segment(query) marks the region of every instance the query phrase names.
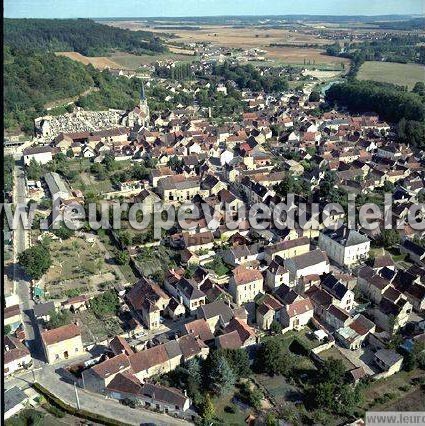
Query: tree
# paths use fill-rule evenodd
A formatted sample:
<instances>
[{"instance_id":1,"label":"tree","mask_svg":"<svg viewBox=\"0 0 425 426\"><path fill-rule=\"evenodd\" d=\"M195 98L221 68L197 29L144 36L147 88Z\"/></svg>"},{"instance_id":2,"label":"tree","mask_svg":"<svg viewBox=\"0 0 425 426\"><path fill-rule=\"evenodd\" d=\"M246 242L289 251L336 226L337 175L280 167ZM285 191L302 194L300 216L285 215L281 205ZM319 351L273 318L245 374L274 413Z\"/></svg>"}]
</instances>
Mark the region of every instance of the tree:
<instances>
[{"instance_id":1,"label":"tree","mask_svg":"<svg viewBox=\"0 0 425 426\"><path fill-rule=\"evenodd\" d=\"M204 402L202 408L202 419L210 421L214 418L215 414L215 408L211 397L209 393L208 392L205 396Z\"/></svg>"},{"instance_id":2,"label":"tree","mask_svg":"<svg viewBox=\"0 0 425 426\"><path fill-rule=\"evenodd\" d=\"M389 193L394 191L394 187L395 188L393 183L389 181L385 181L383 186L384 192Z\"/></svg>"},{"instance_id":3,"label":"tree","mask_svg":"<svg viewBox=\"0 0 425 426\"><path fill-rule=\"evenodd\" d=\"M132 236L128 230L121 230L123 231L119 231L118 236L123 246L131 246L132 242Z\"/></svg>"},{"instance_id":4,"label":"tree","mask_svg":"<svg viewBox=\"0 0 425 426\"><path fill-rule=\"evenodd\" d=\"M284 347L282 341L278 338L272 337L267 339L257 351L255 361L256 369L272 376L277 374L288 375L292 372L295 364L294 356Z\"/></svg>"},{"instance_id":5,"label":"tree","mask_svg":"<svg viewBox=\"0 0 425 426\"><path fill-rule=\"evenodd\" d=\"M123 265L128 263L129 261L129 256L128 252L119 250L116 250L115 253L115 257L116 261L119 265Z\"/></svg>"},{"instance_id":6,"label":"tree","mask_svg":"<svg viewBox=\"0 0 425 426\"><path fill-rule=\"evenodd\" d=\"M383 229L381 233L381 237L382 243L385 248L390 248L395 246L400 243L400 235L396 230L392 229Z\"/></svg>"},{"instance_id":7,"label":"tree","mask_svg":"<svg viewBox=\"0 0 425 426\"><path fill-rule=\"evenodd\" d=\"M50 267L52 263L50 252L49 248L45 245L39 243L27 249L19 255L18 259L20 264L23 266L26 272L31 278L36 280L40 279L43 275Z\"/></svg>"},{"instance_id":8,"label":"tree","mask_svg":"<svg viewBox=\"0 0 425 426\"><path fill-rule=\"evenodd\" d=\"M29 179L37 181L40 180L41 177L43 173L43 170L40 163L39 163L33 158L32 158L29 163L26 172Z\"/></svg>"},{"instance_id":9,"label":"tree","mask_svg":"<svg viewBox=\"0 0 425 426\"><path fill-rule=\"evenodd\" d=\"M48 314L50 318L46 325L48 329L53 329L66 325L70 324L72 321L72 316L69 310L58 311L60 312L53 310L48 313Z\"/></svg>"},{"instance_id":10,"label":"tree","mask_svg":"<svg viewBox=\"0 0 425 426\"><path fill-rule=\"evenodd\" d=\"M282 331L282 327L280 323L274 320L271 324L270 329L271 333L274 334L280 334Z\"/></svg>"},{"instance_id":11,"label":"tree","mask_svg":"<svg viewBox=\"0 0 425 426\"><path fill-rule=\"evenodd\" d=\"M11 326L9 325L5 325L4 328L4 335L9 335L11 332Z\"/></svg>"},{"instance_id":12,"label":"tree","mask_svg":"<svg viewBox=\"0 0 425 426\"><path fill-rule=\"evenodd\" d=\"M320 93L317 91L312 91L309 97L309 102L319 102L320 100Z\"/></svg>"},{"instance_id":13,"label":"tree","mask_svg":"<svg viewBox=\"0 0 425 426\"><path fill-rule=\"evenodd\" d=\"M118 297L114 290L108 290L103 293L94 297L90 302L90 308L94 313L98 317L103 317L108 316L112 314L116 314L118 310L120 305Z\"/></svg>"},{"instance_id":14,"label":"tree","mask_svg":"<svg viewBox=\"0 0 425 426\"><path fill-rule=\"evenodd\" d=\"M241 348L239 349L219 349L220 354L224 356L238 379L248 377L251 373L249 357L247 351Z\"/></svg>"},{"instance_id":15,"label":"tree","mask_svg":"<svg viewBox=\"0 0 425 426\"><path fill-rule=\"evenodd\" d=\"M216 351L211 354L208 364L209 364L209 373L208 375L210 383L210 387L216 394L221 395L228 393L233 387L236 381L236 377L228 362L224 356L217 351Z\"/></svg>"},{"instance_id":16,"label":"tree","mask_svg":"<svg viewBox=\"0 0 425 426\"><path fill-rule=\"evenodd\" d=\"M425 83L423 82L416 82L414 88L413 86L412 92L418 94L422 96L425 96Z\"/></svg>"},{"instance_id":17,"label":"tree","mask_svg":"<svg viewBox=\"0 0 425 426\"><path fill-rule=\"evenodd\" d=\"M75 230L69 229L68 226L67 228L63 222L59 228L53 231L55 235L63 240L66 240L70 238L75 235Z\"/></svg>"}]
</instances>

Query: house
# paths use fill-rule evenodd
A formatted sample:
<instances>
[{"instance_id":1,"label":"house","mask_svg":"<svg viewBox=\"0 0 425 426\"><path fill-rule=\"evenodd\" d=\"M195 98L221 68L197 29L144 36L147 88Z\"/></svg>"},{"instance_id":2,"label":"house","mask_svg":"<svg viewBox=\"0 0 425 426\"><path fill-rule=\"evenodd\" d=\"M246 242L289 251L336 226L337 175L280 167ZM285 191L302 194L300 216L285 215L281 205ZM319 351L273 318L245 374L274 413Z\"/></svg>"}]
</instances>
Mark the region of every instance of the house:
<instances>
[{"instance_id":1,"label":"house","mask_svg":"<svg viewBox=\"0 0 425 426\"><path fill-rule=\"evenodd\" d=\"M191 313L197 310L198 307L205 304L206 297L205 293L200 290L197 283L192 279L187 279L183 277L177 282L175 287L176 295L183 303L186 307Z\"/></svg>"},{"instance_id":2,"label":"house","mask_svg":"<svg viewBox=\"0 0 425 426\"><path fill-rule=\"evenodd\" d=\"M403 360L403 356L402 356L393 350L389 349L381 349L374 353L374 361L378 367L380 367L383 371L387 372L387 376L392 375L400 371L402 366Z\"/></svg>"},{"instance_id":3,"label":"house","mask_svg":"<svg viewBox=\"0 0 425 426\"><path fill-rule=\"evenodd\" d=\"M193 252L199 251L208 250L212 249L214 245L214 237L211 231L207 231L193 234L187 232L183 233L183 247Z\"/></svg>"},{"instance_id":4,"label":"house","mask_svg":"<svg viewBox=\"0 0 425 426\"><path fill-rule=\"evenodd\" d=\"M333 298L333 303L340 308L349 311L348 312L352 310L354 301L354 293L350 290L340 281L332 274L328 274L321 280L321 287L329 293Z\"/></svg>"},{"instance_id":5,"label":"house","mask_svg":"<svg viewBox=\"0 0 425 426\"><path fill-rule=\"evenodd\" d=\"M349 324L349 325L342 328L337 329L335 336L338 341L345 347L349 349L354 350L359 349L369 334L375 332L375 324L369 320L361 314L358 314Z\"/></svg>"},{"instance_id":6,"label":"house","mask_svg":"<svg viewBox=\"0 0 425 426\"><path fill-rule=\"evenodd\" d=\"M310 251L310 242L308 237L300 237L302 238L293 239L286 241L281 242L265 247L264 252L264 259L268 264L275 259L276 255L283 259L291 258L300 255L304 254Z\"/></svg>"},{"instance_id":7,"label":"house","mask_svg":"<svg viewBox=\"0 0 425 426\"><path fill-rule=\"evenodd\" d=\"M63 309L67 309L73 312L82 311L86 310L87 308L88 303L89 299L86 295L79 295L70 298L61 303L61 305Z\"/></svg>"},{"instance_id":8,"label":"house","mask_svg":"<svg viewBox=\"0 0 425 426\"><path fill-rule=\"evenodd\" d=\"M12 305L5 308L4 309L4 314L3 323L5 327L9 326L11 330L11 332L15 331L21 324L22 322L21 313L19 305L18 304L16 305Z\"/></svg>"},{"instance_id":9,"label":"house","mask_svg":"<svg viewBox=\"0 0 425 426\"><path fill-rule=\"evenodd\" d=\"M50 315L51 313L56 311L55 303L52 300L48 302L35 304L33 309L34 313L36 319L41 320L48 322L50 319Z\"/></svg>"},{"instance_id":10,"label":"house","mask_svg":"<svg viewBox=\"0 0 425 426\"><path fill-rule=\"evenodd\" d=\"M265 284L270 290L274 290L283 284L290 285L289 271L283 266L283 259L279 258L279 257L272 261L266 271L265 278Z\"/></svg>"},{"instance_id":11,"label":"house","mask_svg":"<svg viewBox=\"0 0 425 426\"><path fill-rule=\"evenodd\" d=\"M336 230L327 229L320 232L318 246L328 254L329 258L333 260L341 266L350 267L368 258L370 247L370 243L369 238L355 230L343 226Z\"/></svg>"},{"instance_id":12,"label":"house","mask_svg":"<svg viewBox=\"0 0 425 426\"><path fill-rule=\"evenodd\" d=\"M229 291L232 295L234 300L237 305L241 305L248 302L252 302L257 295L263 291L263 276L259 270L255 269L249 269L241 265L233 269L233 274L229 281Z\"/></svg>"},{"instance_id":13,"label":"house","mask_svg":"<svg viewBox=\"0 0 425 426\"><path fill-rule=\"evenodd\" d=\"M192 334L188 334L183 336L178 339L178 343L182 355L181 362L185 363L186 362L195 357L199 357L203 359L207 357L209 352L209 348L203 341Z\"/></svg>"},{"instance_id":14,"label":"house","mask_svg":"<svg viewBox=\"0 0 425 426\"><path fill-rule=\"evenodd\" d=\"M6 420L14 416L24 409L28 400L28 396L20 389L16 386L14 386L4 391L4 404L3 408L4 410L3 419Z\"/></svg>"},{"instance_id":15,"label":"house","mask_svg":"<svg viewBox=\"0 0 425 426\"><path fill-rule=\"evenodd\" d=\"M130 370L130 364L129 357L124 353L123 353L107 359L82 372L82 377L84 385L84 388L93 392L103 393L108 385L118 373Z\"/></svg>"},{"instance_id":16,"label":"house","mask_svg":"<svg viewBox=\"0 0 425 426\"><path fill-rule=\"evenodd\" d=\"M57 150L49 146L38 146L34 147L28 147L23 150L23 155L24 163L27 167L32 160L33 160L40 164L46 164L52 160L54 155Z\"/></svg>"},{"instance_id":17,"label":"house","mask_svg":"<svg viewBox=\"0 0 425 426\"><path fill-rule=\"evenodd\" d=\"M186 311L185 306L181 303L177 301L173 296L170 300L169 304L167 305L166 312L169 317L174 320L177 320L181 318L185 315Z\"/></svg>"},{"instance_id":18,"label":"house","mask_svg":"<svg viewBox=\"0 0 425 426\"><path fill-rule=\"evenodd\" d=\"M259 248L258 244L254 244L250 245L240 244L242 245L236 245L230 248L224 252L223 258L226 263L231 266L244 265L258 259L259 255Z\"/></svg>"},{"instance_id":19,"label":"house","mask_svg":"<svg viewBox=\"0 0 425 426\"><path fill-rule=\"evenodd\" d=\"M344 310L333 304L330 304L322 316L327 324L333 329L335 330L346 327L351 320L350 315Z\"/></svg>"},{"instance_id":20,"label":"house","mask_svg":"<svg viewBox=\"0 0 425 426\"><path fill-rule=\"evenodd\" d=\"M160 316L161 314L169 304L170 298L159 286L150 279L143 276L125 295L125 299L136 315L140 317L149 330L159 327L160 323Z\"/></svg>"},{"instance_id":21,"label":"house","mask_svg":"<svg viewBox=\"0 0 425 426\"><path fill-rule=\"evenodd\" d=\"M197 318L200 319L201 318L206 320L213 334L220 328L224 328L230 321L234 316L233 312L228 303L222 300L221 300L200 306L197 311Z\"/></svg>"},{"instance_id":22,"label":"house","mask_svg":"<svg viewBox=\"0 0 425 426\"><path fill-rule=\"evenodd\" d=\"M329 273L330 264L326 252L318 249L299 255L289 259L285 259L284 263L285 267L289 270L290 274L290 278L293 280L297 280L302 277L309 275L315 274L320 275L324 273Z\"/></svg>"},{"instance_id":23,"label":"house","mask_svg":"<svg viewBox=\"0 0 425 426\"><path fill-rule=\"evenodd\" d=\"M196 195L200 193L200 182L199 177L195 176L187 177L183 175L174 175L172 176L166 177L158 181L157 191L160 196L164 202L182 202L189 201Z\"/></svg>"},{"instance_id":24,"label":"house","mask_svg":"<svg viewBox=\"0 0 425 426\"><path fill-rule=\"evenodd\" d=\"M244 321L236 318L233 318L225 328L222 335L218 336L216 339L216 344L217 348L222 349L237 349L250 346L256 343L256 338L254 330Z\"/></svg>"},{"instance_id":25,"label":"house","mask_svg":"<svg viewBox=\"0 0 425 426\"><path fill-rule=\"evenodd\" d=\"M3 336L3 343L4 346L3 351L3 363L4 375L7 376L21 369L26 369L32 365L32 360L30 352L25 345L16 338L12 336Z\"/></svg>"},{"instance_id":26,"label":"house","mask_svg":"<svg viewBox=\"0 0 425 426\"><path fill-rule=\"evenodd\" d=\"M364 266L358 270L358 287L363 294L376 304L380 303L381 300L386 290L391 286L391 282L384 278L380 275L376 273L370 266Z\"/></svg>"},{"instance_id":27,"label":"house","mask_svg":"<svg viewBox=\"0 0 425 426\"><path fill-rule=\"evenodd\" d=\"M166 373L175 369L181 363L182 354L180 347L176 341L171 341L164 344L158 345L133 354L129 357L129 360L132 372L134 373L138 380L142 381L154 375Z\"/></svg>"},{"instance_id":28,"label":"house","mask_svg":"<svg viewBox=\"0 0 425 426\"><path fill-rule=\"evenodd\" d=\"M197 338L208 344L214 339L214 335L211 330L206 320L201 318L202 319L197 319L183 325L183 330L184 334L191 334Z\"/></svg>"},{"instance_id":29,"label":"house","mask_svg":"<svg viewBox=\"0 0 425 426\"><path fill-rule=\"evenodd\" d=\"M170 413L181 411L183 412L189 409L191 403L190 399L177 389L149 383L142 384L135 375L129 372L118 373L108 385L106 390L108 395L112 398L120 400L129 399L136 399L142 402L145 407L154 409L161 412Z\"/></svg>"},{"instance_id":30,"label":"house","mask_svg":"<svg viewBox=\"0 0 425 426\"><path fill-rule=\"evenodd\" d=\"M395 302L385 297L383 297L379 303L374 309L374 319L376 324L390 334L397 332L398 329L404 327L408 321L410 313L412 312L412 305L407 300L405 296L402 296Z\"/></svg>"},{"instance_id":31,"label":"house","mask_svg":"<svg viewBox=\"0 0 425 426\"><path fill-rule=\"evenodd\" d=\"M122 337L120 336L115 336L109 343L109 347L116 356L122 354L129 356L134 353L127 341Z\"/></svg>"},{"instance_id":32,"label":"house","mask_svg":"<svg viewBox=\"0 0 425 426\"><path fill-rule=\"evenodd\" d=\"M313 305L310 299L301 298L289 304L283 306L280 314L282 326L291 330L299 330L306 326L313 316L314 310Z\"/></svg>"},{"instance_id":33,"label":"house","mask_svg":"<svg viewBox=\"0 0 425 426\"><path fill-rule=\"evenodd\" d=\"M277 299L272 295L266 293L258 305L256 311L256 322L260 329L265 330L269 330L273 321L280 323L280 315L283 304Z\"/></svg>"},{"instance_id":34,"label":"house","mask_svg":"<svg viewBox=\"0 0 425 426\"><path fill-rule=\"evenodd\" d=\"M425 248L408 239L405 239L400 245L399 247L402 254L407 254L412 261L418 264L424 264L425 262Z\"/></svg>"},{"instance_id":35,"label":"house","mask_svg":"<svg viewBox=\"0 0 425 426\"><path fill-rule=\"evenodd\" d=\"M74 324L69 324L53 329L41 332L41 337L43 349L48 363L51 364L60 360L81 356L84 352L81 336L80 326Z\"/></svg>"}]
</instances>

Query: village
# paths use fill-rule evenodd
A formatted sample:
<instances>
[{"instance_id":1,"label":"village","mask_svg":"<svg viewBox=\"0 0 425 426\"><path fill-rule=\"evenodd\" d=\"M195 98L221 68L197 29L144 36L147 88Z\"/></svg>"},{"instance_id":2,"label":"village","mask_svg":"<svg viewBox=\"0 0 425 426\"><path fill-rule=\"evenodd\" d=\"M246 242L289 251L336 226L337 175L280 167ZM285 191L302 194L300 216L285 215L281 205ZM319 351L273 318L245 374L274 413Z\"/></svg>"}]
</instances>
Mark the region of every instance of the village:
<instances>
[{"instance_id":1,"label":"village","mask_svg":"<svg viewBox=\"0 0 425 426\"><path fill-rule=\"evenodd\" d=\"M424 201L424 154L398 142L393 127L373 113L354 115L338 108L323 112L318 108L324 97L313 77L301 88L289 88L279 93L240 89L244 110L238 120L214 116L210 108L180 103L168 111L151 111L144 87L133 110L85 111L77 107L66 115L39 117L35 122L36 138L22 150L25 191L25 202L37 203L36 218L48 220L48 229L24 231L25 248L43 246L47 239L52 264L45 273L30 282L36 339L39 334L40 353L46 365L66 365L58 375L89 392L192 422L203 416L202 405L172 379L172 374L209 358L214 353L246 353L250 369L264 356L260 348L268 341L281 341L304 368L306 378L330 359L342 360L350 387L366 382L371 386L409 372L413 384L404 384L412 392L424 377L422 356L425 340L425 231L414 229L408 221L411 207ZM296 197L295 211L299 202L342 202L348 193L363 201L383 205L385 193L392 193L392 229L349 228L346 223L337 229L276 228L253 229L246 215L233 230L226 226L224 213L210 221L202 211L185 230L176 223L157 240L150 229L134 230L124 216L125 229L54 231L51 222L52 204L57 204L60 211L74 204L104 202L111 207L118 203L177 206L185 203L206 204L212 212L228 206L234 214L259 202L273 210L292 192ZM11 331L4 339L5 377L11 379L37 364L24 343L29 326L23 321L17 297L10 282L3 323ZM246 393L260 392L260 406L271 411L304 398L301 380L281 376L281 381L296 390L295 401L285 387L273 391L268 374L261 372L248 382ZM249 403L224 403L237 406L226 413L216 400L216 413L254 418L259 414ZM170 98L180 91L199 91L198 82L191 89L177 82L167 82ZM214 89L224 98L236 85L223 80ZM415 216L423 219L423 207Z\"/></svg>"}]
</instances>

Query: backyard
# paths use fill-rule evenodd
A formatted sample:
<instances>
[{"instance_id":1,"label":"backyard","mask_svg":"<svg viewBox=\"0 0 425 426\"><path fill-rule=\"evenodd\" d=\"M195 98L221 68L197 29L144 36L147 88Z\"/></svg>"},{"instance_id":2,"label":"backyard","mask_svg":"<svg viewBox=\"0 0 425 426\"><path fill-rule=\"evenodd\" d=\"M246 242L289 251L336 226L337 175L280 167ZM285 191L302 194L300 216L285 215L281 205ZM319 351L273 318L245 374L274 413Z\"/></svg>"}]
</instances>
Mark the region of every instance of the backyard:
<instances>
[{"instance_id":1,"label":"backyard","mask_svg":"<svg viewBox=\"0 0 425 426\"><path fill-rule=\"evenodd\" d=\"M103 317L101 320L97 317L94 314L90 309L74 314L74 319L77 319L81 325L82 341L86 344L104 341L107 338L122 334L124 331L120 319L116 316L112 315L107 317Z\"/></svg>"},{"instance_id":2,"label":"backyard","mask_svg":"<svg viewBox=\"0 0 425 426\"><path fill-rule=\"evenodd\" d=\"M53 298L63 298L77 295L83 293L94 293L107 287L108 283L112 283L117 280L113 265L107 262L105 254L95 241L89 243L86 239L75 237L61 241L57 240L51 242L50 246L51 256L53 263L44 278L45 291Z\"/></svg>"},{"instance_id":3,"label":"backyard","mask_svg":"<svg viewBox=\"0 0 425 426\"><path fill-rule=\"evenodd\" d=\"M351 369L355 368L355 365L350 362L338 349L338 348L334 346L322 352L321 351L319 355L323 360L327 360L331 358L338 359L342 361L345 366L347 371L351 370Z\"/></svg>"}]
</instances>

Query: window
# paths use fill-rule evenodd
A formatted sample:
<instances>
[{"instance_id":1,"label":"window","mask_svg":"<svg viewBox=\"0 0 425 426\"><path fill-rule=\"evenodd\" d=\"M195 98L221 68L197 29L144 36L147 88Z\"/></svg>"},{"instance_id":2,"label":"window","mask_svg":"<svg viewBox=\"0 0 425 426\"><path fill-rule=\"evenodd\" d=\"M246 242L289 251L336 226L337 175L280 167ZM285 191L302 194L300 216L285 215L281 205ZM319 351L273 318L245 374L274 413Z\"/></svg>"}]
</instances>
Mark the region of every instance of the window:
<instances>
[{"instance_id":1,"label":"window","mask_svg":"<svg viewBox=\"0 0 425 426\"><path fill-rule=\"evenodd\" d=\"M77 346L75 349L75 352L78 352L79 350L79 348Z\"/></svg>"}]
</instances>

